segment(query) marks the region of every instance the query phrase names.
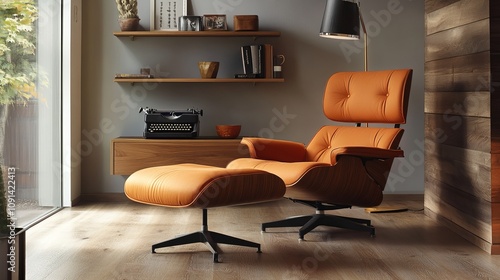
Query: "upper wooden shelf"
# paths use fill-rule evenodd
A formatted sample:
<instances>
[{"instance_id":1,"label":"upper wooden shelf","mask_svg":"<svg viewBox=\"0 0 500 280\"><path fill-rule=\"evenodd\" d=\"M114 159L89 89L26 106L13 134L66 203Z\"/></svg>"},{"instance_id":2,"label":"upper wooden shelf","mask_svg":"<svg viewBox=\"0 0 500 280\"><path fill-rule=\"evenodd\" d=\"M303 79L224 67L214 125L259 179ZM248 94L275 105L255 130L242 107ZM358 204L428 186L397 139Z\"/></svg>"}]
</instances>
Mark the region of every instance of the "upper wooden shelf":
<instances>
[{"instance_id":1,"label":"upper wooden shelf","mask_svg":"<svg viewBox=\"0 0 500 280\"><path fill-rule=\"evenodd\" d=\"M119 37L183 37L279 37L282 33L278 31L127 31L125 32L113 32L114 36Z\"/></svg>"}]
</instances>

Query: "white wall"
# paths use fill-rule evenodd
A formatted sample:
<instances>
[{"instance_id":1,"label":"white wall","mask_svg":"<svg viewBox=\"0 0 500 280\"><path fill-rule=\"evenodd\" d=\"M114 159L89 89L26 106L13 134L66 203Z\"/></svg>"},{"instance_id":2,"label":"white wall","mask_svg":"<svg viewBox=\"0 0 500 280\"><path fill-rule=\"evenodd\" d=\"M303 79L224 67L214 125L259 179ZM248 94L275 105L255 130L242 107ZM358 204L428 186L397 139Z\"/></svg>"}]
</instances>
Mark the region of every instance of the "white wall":
<instances>
[{"instance_id":1,"label":"white wall","mask_svg":"<svg viewBox=\"0 0 500 280\"><path fill-rule=\"evenodd\" d=\"M63 94L63 115L62 122L64 134L62 136L63 149L62 154L63 206L71 206L77 202L81 194L81 162L82 158L74 155L79 155L79 145L81 142L81 111L82 73L81 69L82 61L82 0L65 0L63 4L64 9L63 14L63 54L62 58Z\"/></svg>"},{"instance_id":2,"label":"white wall","mask_svg":"<svg viewBox=\"0 0 500 280\"><path fill-rule=\"evenodd\" d=\"M228 15L228 24L232 27L232 16L238 14L258 14L260 30L277 30L283 32L280 38L262 38L256 41L273 43L276 52L286 55L284 70L285 83L269 84L138 84L134 85L113 83L114 73L137 73L141 67L150 67L173 77L198 77L197 61L214 60L221 62L219 77L230 77L241 69L239 46L253 42L248 38L137 38L133 41L127 38L117 38L111 33L119 30L115 1L87 0L83 4L82 150L79 155L82 160L82 194L123 192L124 177L109 175L110 141L117 136L142 136L143 115L138 113L138 108L146 106L161 109L176 109L197 108L205 110L201 121L201 136L215 135L214 125L224 123L243 124L241 135L259 135L307 143L320 126L331 123L322 114L322 96L326 80L332 74L339 71L363 70L362 42L347 42L322 38L318 36L325 0L304 1L298 0L191 0L191 14L198 15L220 13ZM386 189L386 193L423 193L423 117L424 1L398 0L362 1L361 8L369 33L369 66L370 70L397 68L413 68L414 72L408 122L404 127L406 131L401 145L407 155L405 159L397 160L393 169L393 177ZM270 121L281 111L293 116L279 131L270 129ZM143 23L148 25L149 0L138 0Z\"/></svg>"}]
</instances>

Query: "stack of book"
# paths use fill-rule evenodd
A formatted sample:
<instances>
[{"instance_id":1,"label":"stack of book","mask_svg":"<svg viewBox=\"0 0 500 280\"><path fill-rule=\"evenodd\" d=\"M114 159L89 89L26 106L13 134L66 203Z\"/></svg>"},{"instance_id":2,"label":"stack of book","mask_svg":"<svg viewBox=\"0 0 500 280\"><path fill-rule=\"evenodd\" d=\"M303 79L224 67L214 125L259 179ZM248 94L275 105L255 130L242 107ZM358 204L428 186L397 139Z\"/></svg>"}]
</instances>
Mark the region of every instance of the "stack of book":
<instances>
[{"instance_id":1,"label":"stack of book","mask_svg":"<svg viewBox=\"0 0 500 280\"><path fill-rule=\"evenodd\" d=\"M117 73L119 74L115 74L115 79L124 79L141 78L154 78L154 76L150 74L135 74Z\"/></svg>"},{"instance_id":2,"label":"stack of book","mask_svg":"<svg viewBox=\"0 0 500 280\"><path fill-rule=\"evenodd\" d=\"M243 68L243 74L235 74L235 78L273 78L273 46L270 44L261 44L257 45L246 45L241 47L241 52Z\"/></svg>"}]
</instances>

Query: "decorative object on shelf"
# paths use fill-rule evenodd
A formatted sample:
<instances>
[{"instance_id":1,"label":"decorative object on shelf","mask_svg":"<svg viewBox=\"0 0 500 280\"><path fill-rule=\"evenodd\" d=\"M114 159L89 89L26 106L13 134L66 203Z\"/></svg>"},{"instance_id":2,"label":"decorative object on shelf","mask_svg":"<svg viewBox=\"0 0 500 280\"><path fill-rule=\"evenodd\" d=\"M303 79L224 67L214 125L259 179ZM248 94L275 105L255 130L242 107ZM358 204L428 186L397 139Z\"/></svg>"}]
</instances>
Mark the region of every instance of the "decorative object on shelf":
<instances>
[{"instance_id":1,"label":"decorative object on shelf","mask_svg":"<svg viewBox=\"0 0 500 280\"><path fill-rule=\"evenodd\" d=\"M283 55L278 55L274 56L274 61L273 74L273 78L283 78L282 69L282 65L284 64L285 60L285 56Z\"/></svg>"},{"instance_id":2,"label":"decorative object on shelf","mask_svg":"<svg viewBox=\"0 0 500 280\"><path fill-rule=\"evenodd\" d=\"M203 27L205 31L223 31L228 30L226 15L221 15L215 14L217 15L204 15L203 18Z\"/></svg>"},{"instance_id":3,"label":"decorative object on shelf","mask_svg":"<svg viewBox=\"0 0 500 280\"><path fill-rule=\"evenodd\" d=\"M320 31L320 36L327 38L347 40L360 40L360 21L361 23L361 28L364 34L364 70L368 71L368 52L367 33L364 21L359 7L359 3L342 0L327 0Z\"/></svg>"},{"instance_id":4,"label":"decorative object on shelf","mask_svg":"<svg viewBox=\"0 0 500 280\"><path fill-rule=\"evenodd\" d=\"M256 15L236 15L233 17L234 25L234 31L256 31L259 29L259 25L258 16Z\"/></svg>"},{"instance_id":5,"label":"decorative object on shelf","mask_svg":"<svg viewBox=\"0 0 500 280\"><path fill-rule=\"evenodd\" d=\"M139 25L140 18L138 16L137 4L137 0L115 0L119 14L119 21L120 27L122 31L134 31L138 29Z\"/></svg>"},{"instance_id":6,"label":"decorative object on shelf","mask_svg":"<svg viewBox=\"0 0 500 280\"><path fill-rule=\"evenodd\" d=\"M187 0L151 0L150 8L150 15L151 23L150 21L151 30L160 30L179 31L178 18L182 16L187 16Z\"/></svg>"},{"instance_id":7,"label":"decorative object on shelf","mask_svg":"<svg viewBox=\"0 0 500 280\"><path fill-rule=\"evenodd\" d=\"M233 139L238 137L240 133L241 129L241 125L216 125L216 132L219 137L224 138Z\"/></svg>"},{"instance_id":8,"label":"decorative object on shelf","mask_svg":"<svg viewBox=\"0 0 500 280\"><path fill-rule=\"evenodd\" d=\"M198 65L201 77L205 79L212 78L216 78L218 72L219 66L219 62L215 62L201 61L203 62L198 62Z\"/></svg>"},{"instance_id":9,"label":"decorative object on shelf","mask_svg":"<svg viewBox=\"0 0 500 280\"><path fill-rule=\"evenodd\" d=\"M200 16L183 16L179 17L179 22L178 27L179 25L179 31L202 31L203 26L202 19Z\"/></svg>"},{"instance_id":10,"label":"decorative object on shelf","mask_svg":"<svg viewBox=\"0 0 500 280\"><path fill-rule=\"evenodd\" d=\"M203 116L203 110L190 109L184 110L159 110L146 107L145 109L141 107L139 113L144 112L144 117L145 125L143 134L144 138L154 138L158 139L165 138L193 138L199 136L199 116Z\"/></svg>"}]
</instances>

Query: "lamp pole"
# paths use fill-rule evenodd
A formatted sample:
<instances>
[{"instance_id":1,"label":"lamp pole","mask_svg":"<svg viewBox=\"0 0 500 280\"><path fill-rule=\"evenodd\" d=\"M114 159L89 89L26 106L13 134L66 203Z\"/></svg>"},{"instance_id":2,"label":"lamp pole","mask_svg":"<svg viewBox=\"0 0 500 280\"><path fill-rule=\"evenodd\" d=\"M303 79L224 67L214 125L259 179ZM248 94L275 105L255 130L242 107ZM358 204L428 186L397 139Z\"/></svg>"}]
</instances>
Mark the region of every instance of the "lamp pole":
<instances>
[{"instance_id":1,"label":"lamp pole","mask_svg":"<svg viewBox=\"0 0 500 280\"><path fill-rule=\"evenodd\" d=\"M364 32L364 71L368 71L368 38L366 29L362 14L360 8L360 4L358 1L358 4L359 16L363 32Z\"/></svg>"}]
</instances>

